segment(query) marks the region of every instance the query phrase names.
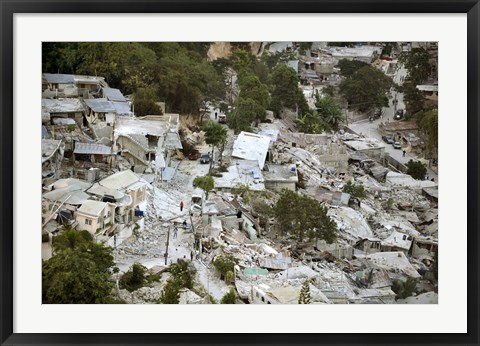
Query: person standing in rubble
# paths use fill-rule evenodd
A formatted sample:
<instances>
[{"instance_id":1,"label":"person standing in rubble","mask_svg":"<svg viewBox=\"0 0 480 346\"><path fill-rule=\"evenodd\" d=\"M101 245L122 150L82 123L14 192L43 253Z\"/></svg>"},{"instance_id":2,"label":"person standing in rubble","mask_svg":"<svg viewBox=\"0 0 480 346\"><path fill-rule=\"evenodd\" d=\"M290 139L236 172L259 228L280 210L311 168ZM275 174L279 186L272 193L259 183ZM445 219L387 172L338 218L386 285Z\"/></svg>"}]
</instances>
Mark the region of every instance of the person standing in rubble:
<instances>
[{"instance_id":1,"label":"person standing in rubble","mask_svg":"<svg viewBox=\"0 0 480 346\"><path fill-rule=\"evenodd\" d=\"M182 200L180 203L180 210L182 213L184 206L184 204Z\"/></svg>"},{"instance_id":2,"label":"person standing in rubble","mask_svg":"<svg viewBox=\"0 0 480 346\"><path fill-rule=\"evenodd\" d=\"M403 149L403 157L405 157L406 153L405 149L404 151Z\"/></svg>"},{"instance_id":3,"label":"person standing in rubble","mask_svg":"<svg viewBox=\"0 0 480 346\"><path fill-rule=\"evenodd\" d=\"M173 238L177 238L178 233L178 229L176 226L173 231Z\"/></svg>"}]
</instances>

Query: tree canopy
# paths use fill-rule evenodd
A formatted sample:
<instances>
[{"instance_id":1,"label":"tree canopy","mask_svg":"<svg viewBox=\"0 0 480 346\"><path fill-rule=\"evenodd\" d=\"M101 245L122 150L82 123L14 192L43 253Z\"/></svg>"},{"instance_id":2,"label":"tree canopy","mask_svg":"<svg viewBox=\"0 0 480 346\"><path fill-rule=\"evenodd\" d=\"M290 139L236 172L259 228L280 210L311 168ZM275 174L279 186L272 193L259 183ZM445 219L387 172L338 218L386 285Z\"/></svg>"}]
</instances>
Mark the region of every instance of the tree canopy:
<instances>
[{"instance_id":1,"label":"tree canopy","mask_svg":"<svg viewBox=\"0 0 480 346\"><path fill-rule=\"evenodd\" d=\"M333 99L332 97L328 96L320 97L316 93L316 105L318 114L324 118L325 122L329 124L333 129L338 129L339 124L345 120L345 117L341 109L338 105Z\"/></svg>"},{"instance_id":2,"label":"tree canopy","mask_svg":"<svg viewBox=\"0 0 480 346\"><path fill-rule=\"evenodd\" d=\"M201 189L205 192L206 198L207 200L208 198L208 193L214 189L214 180L212 176L198 176L193 180L193 184Z\"/></svg>"},{"instance_id":3,"label":"tree canopy","mask_svg":"<svg viewBox=\"0 0 480 346\"><path fill-rule=\"evenodd\" d=\"M277 114L284 108L295 109L298 107L300 115L309 111L308 105L304 96L303 93L298 86L299 81L298 79L297 72L293 69L284 64L278 64L273 70L269 78L269 83L271 90L271 95L272 97L270 107Z\"/></svg>"},{"instance_id":4,"label":"tree canopy","mask_svg":"<svg viewBox=\"0 0 480 346\"><path fill-rule=\"evenodd\" d=\"M222 125L215 122L210 121L202 126L202 129L205 133L205 142L210 145L211 145L212 149L212 156L210 162L210 173L212 168L214 159L214 152L215 148L222 146L226 143L227 137L227 129Z\"/></svg>"},{"instance_id":5,"label":"tree canopy","mask_svg":"<svg viewBox=\"0 0 480 346\"><path fill-rule=\"evenodd\" d=\"M347 78L351 78L360 68L368 66L370 66L366 63L361 61L355 60L341 59L338 63L337 65L340 69L340 73L343 77Z\"/></svg>"},{"instance_id":6,"label":"tree canopy","mask_svg":"<svg viewBox=\"0 0 480 346\"><path fill-rule=\"evenodd\" d=\"M356 185L354 184L350 181L349 181L344 185L343 190L343 192L346 193L350 194L353 197L358 198L362 198L366 197L366 195L365 188L361 185Z\"/></svg>"},{"instance_id":7,"label":"tree canopy","mask_svg":"<svg viewBox=\"0 0 480 346\"><path fill-rule=\"evenodd\" d=\"M407 79L411 81L415 85L421 84L429 78L431 72L430 57L429 53L423 48L421 47L419 48L412 48L411 51L402 53L399 58L399 62L403 63L408 72Z\"/></svg>"},{"instance_id":8,"label":"tree canopy","mask_svg":"<svg viewBox=\"0 0 480 346\"><path fill-rule=\"evenodd\" d=\"M415 179L420 180L424 180L425 176L427 172L427 169L424 164L418 161L414 161L410 159L406 164L407 168L407 172L406 173L410 175Z\"/></svg>"},{"instance_id":9,"label":"tree canopy","mask_svg":"<svg viewBox=\"0 0 480 346\"><path fill-rule=\"evenodd\" d=\"M349 103L349 107L362 111L366 111L374 109L388 106L388 96L389 91L394 85L393 81L381 71L371 66L365 66L356 70L352 75L348 77L339 84L340 92Z\"/></svg>"},{"instance_id":10,"label":"tree canopy","mask_svg":"<svg viewBox=\"0 0 480 346\"><path fill-rule=\"evenodd\" d=\"M42 262L42 303L47 304L84 304L107 303L113 286L110 280L111 270L114 264L111 248L93 242L91 235L86 231L78 232L74 230L67 230L64 234L55 237L53 242L54 254L50 259Z\"/></svg>"},{"instance_id":11,"label":"tree canopy","mask_svg":"<svg viewBox=\"0 0 480 346\"><path fill-rule=\"evenodd\" d=\"M310 291L309 284L308 280L305 280L303 284L301 289L300 294L298 301L298 304L311 304L311 296Z\"/></svg>"},{"instance_id":12,"label":"tree canopy","mask_svg":"<svg viewBox=\"0 0 480 346\"><path fill-rule=\"evenodd\" d=\"M331 130L330 125L326 122L325 118L320 115L317 111L309 111L308 113L304 114L296 120L298 126L300 131L305 133L312 134L319 134Z\"/></svg>"},{"instance_id":13,"label":"tree canopy","mask_svg":"<svg viewBox=\"0 0 480 346\"><path fill-rule=\"evenodd\" d=\"M318 201L307 196L301 195L293 191L287 190L283 190L274 208L274 213L277 221L283 233L288 233L295 236L302 242L306 236L311 240L316 239L322 239L330 243L336 240L337 227L335 222L327 214L328 209Z\"/></svg>"},{"instance_id":14,"label":"tree canopy","mask_svg":"<svg viewBox=\"0 0 480 346\"><path fill-rule=\"evenodd\" d=\"M427 141L428 149L432 151L438 148L438 110L430 110L432 111L422 112L416 114L417 121L420 127L427 137Z\"/></svg>"},{"instance_id":15,"label":"tree canopy","mask_svg":"<svg viewBox=\"0 0 480 346\"><path fill-rule=\"evenodd\" d=\"M237 295L235 290L232 286L229 291L222 297L220 303L223 304L236 304Z\"/></svg>"},{"instance_id":16,"label":"tree canopy","mask_svg":"<svg viewBox=\"0 0 480 346\"><path fill-rule=\"evenodd\" d=\"M254 100L250 98L245 99L240 97L236 100L234 108L227 118L227 122L230 128L232 128L236 135L242 131L251 131L251 126L254 121L261 121L265 119L266 115L266 109L260 104Z\"/></svg>"}]
</instances>

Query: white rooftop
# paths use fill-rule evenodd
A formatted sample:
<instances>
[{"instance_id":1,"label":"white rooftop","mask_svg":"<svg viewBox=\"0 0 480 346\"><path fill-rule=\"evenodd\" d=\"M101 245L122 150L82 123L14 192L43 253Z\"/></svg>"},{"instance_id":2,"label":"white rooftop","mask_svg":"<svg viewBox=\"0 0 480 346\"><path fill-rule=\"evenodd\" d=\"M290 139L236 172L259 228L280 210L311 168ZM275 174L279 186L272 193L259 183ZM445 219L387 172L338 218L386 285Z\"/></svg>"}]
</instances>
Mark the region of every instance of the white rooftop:
<instances>
[{"instance_id":1,"label":"white rooftop","mask_svg":"<svg viewBox=\"0 0 480 346\"><path fill-rule=\"evenodd\" d=\"M94 216L99 216L101 213L105 208L107 204L106 202L103 202L91 200L86 200L77 211L78 212L89 215Z\"/></svg>"},{"instance_id":2,"label":"white rooftop","mask_svg":"<svg viewBox=\"0 0 480 346\"><path fill-rule=\"evenodd\" d=\"M407 234L396 231L393 231L390 235L390 236L383 240L381 243L383 245L401 248L402 249L409 250L411 246L412 242L412 237Z\"/></svg>"},{"instance_id":3,"label":"white rooftop","mask_svg":"<svg viewBox=\"0 0 480 346\"><path fill-rule=\"evenodd\" d=\"M418 189L429 187L433 187L438 186L438 184L429 180L417 180L413 178L409 175L391 171L386 174L386 182L391 185L398 186L408 187Z\"/></svg>"},{"instance_id":4,"label":"white rooftop","mask_svg":"<svg viewBox=\"0 0 480 346\"><path fill-rule=\"evenodd\" d=\"M331 56L341 58L344 57L359 57L368 58L373 57L374 53L381 53L383 47L371 46L359 46L354 48L346 47L331 47L327 50L333 55Z\"/></svg>"},{"instance_id":5,"label":"white rooftop","mask_svg":"<svg viewBox=\"0 0 480 346\"><path fill-rule=\"evenodd\" d=\"M142 135L163 136L167 132L168 128L168 122L164 121L146 120L130 119L118 119L116 123L115 134L117 138L120 135Z\"/></svg>"},{"instance_id":6,"label":"white rooftop","mask_svg":"<svg viewBox=\"0 0 480 346\"><path fill-rule=\"evenodd\" d=\"M367 260L380 267L389 271L401 270L405 274L413 278L417 278L421 277L421 276L409 261L403 252L378 252L364 256Z\"/></svg>"},{"instance_id":7,"label":"white rooftop","mask_svg":"<svg viewBox=\"0 0 480 346\"><path fill-rule=\"evenodd\" d=\"M106 187L113 190L125 189L129 187L140 180L138 176L130 170L124 170L111 175L109 177L105 178L99 182L99 185Z\"/></svg>"},{"instance_id":8,"label":"white rooftop","mask_svg":"<svg viewBox=\"0 0 480 346\"><path fill-rule=\"evenodd\" d=\"M228 166L228 171L222 173L222 177L214 177L215 186L219 188L233 188L240 185L247 185L252 191L260 191L265 189L264 184L264 179L261 171L258 165L258 162L254 160L234 160L229 168Z\"/></svg>"},{"instance_id":9,"label":"white rooftop","mask_svg":"<svg viewBox=\"0 0 480 346\"><path fill-rule=\"evenodd\" d=\"M362 150L370 150L374 149L385 148L384 144L374 139L370 139L368 140L358 140L344 141L344 144L352 148L352 149L361 151Z\"/></svg>"},{"instance_id":10,"label":"white rooftop","mask_svg":"<svg viewBox=\"0 0 480 346\"><path fill-rule=\"evenodd\" d=\"M241 132L238 136L234 143L233 148L232 156L234 157L241 158L247 160L257 160L259 165L260 169L263 169L265 162L270 142L270 137L255 134L246 132Z\"/></svg>"}]
</instances>

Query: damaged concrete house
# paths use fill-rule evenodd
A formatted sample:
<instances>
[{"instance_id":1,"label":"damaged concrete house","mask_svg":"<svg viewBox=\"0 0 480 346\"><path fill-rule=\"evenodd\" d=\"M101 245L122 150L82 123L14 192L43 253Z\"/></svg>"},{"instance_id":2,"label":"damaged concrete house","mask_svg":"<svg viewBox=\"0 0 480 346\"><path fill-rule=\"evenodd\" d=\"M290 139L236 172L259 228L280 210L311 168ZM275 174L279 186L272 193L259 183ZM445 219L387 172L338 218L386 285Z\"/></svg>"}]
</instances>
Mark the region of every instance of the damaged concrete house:
<instances>
[{"instance_id":1,"label":"damaged concrete house","mask_svg":"<svg viewBox=\"0 0 480 346\"><path fill-rule=\"evenodd\" d=\"M169 114L161 116L152 116L136 119L119 118L115 125L114 146L119 153L126 158L138 173L154 170L159 180L163 180L171 178L172 171L169 166L170 166L172 154L178 149L182 149L182 145L179 137L177 128L178 118L178 114Z\"/></svg>"}]
</instances>

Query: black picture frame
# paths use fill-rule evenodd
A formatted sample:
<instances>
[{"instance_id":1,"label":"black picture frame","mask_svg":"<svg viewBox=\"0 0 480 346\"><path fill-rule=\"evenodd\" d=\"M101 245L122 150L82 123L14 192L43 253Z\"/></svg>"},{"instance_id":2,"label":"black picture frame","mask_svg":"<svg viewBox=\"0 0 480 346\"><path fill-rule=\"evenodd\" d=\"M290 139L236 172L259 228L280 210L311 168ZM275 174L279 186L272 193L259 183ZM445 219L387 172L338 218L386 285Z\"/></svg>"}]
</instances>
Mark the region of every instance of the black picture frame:
<instances>
[{"instance_id":1,"label":"black picture frame","mask_svg":"<svg viewBox=\"0 0 480 346\"><path fill-rule=\"evenodd\" d=\"M479 150L479 82L480 78L479 69L479 27L480 7L479 0L392 0L271 0L235 0L231 1L223 0L138 0L109 1L23 0L0 0L1 20L1 78L0 82L1 126L1 145L0 168L2 204L0 210L0 217L3 227L0 233L1 253L1 307L0 340L2 345L44 345L73 344L107 345L232 344L240 345L267 344L317 344L328 345L355 344L359 345L376 344L443 345L478 345L478 282L479 278L478 255L478 197L480 193L478 184ZM309 13L467 13L468 67L467 94L468 128L467 132L468 178L467 210L468 220L468 332L464 334L315 334L235 334L229 337L217 337L212 334L87 334L22 334L13 332L14 313L13 308L13 203L14 199L13 184L15 177L13 170L13 41L13 16L17 13L234 13L300 13L307 8Z\"/></svg>"}]
</instances>

